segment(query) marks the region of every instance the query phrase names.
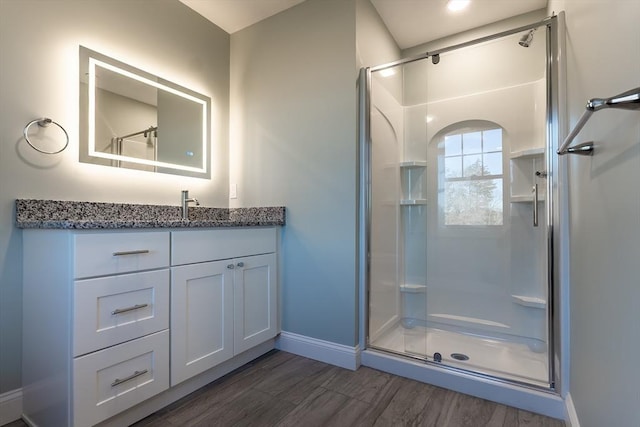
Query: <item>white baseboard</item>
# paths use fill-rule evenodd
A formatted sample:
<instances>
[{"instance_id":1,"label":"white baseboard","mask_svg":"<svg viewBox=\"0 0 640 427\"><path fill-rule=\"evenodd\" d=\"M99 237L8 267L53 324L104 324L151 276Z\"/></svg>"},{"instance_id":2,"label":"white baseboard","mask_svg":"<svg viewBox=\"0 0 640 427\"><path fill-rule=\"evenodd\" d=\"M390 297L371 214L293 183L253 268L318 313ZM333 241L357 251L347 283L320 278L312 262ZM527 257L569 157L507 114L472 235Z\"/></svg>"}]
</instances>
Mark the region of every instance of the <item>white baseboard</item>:
<instances>
[{"instance_id":1,"label":"white baseboard","mask_svg":"<svg viewBox=\"0 0 640 427\"><path fill-rule=\"evenodd\" d=\"M18 389L0 394L0 427L21 418L22 412L22 389Z\"/></svg>"},{"instance_id":2,"label":"white baseboard","mask_svg":"<svg viewBox=\"0 0 640 427\"><path fill-rule=\"evenodd\" d=\"M580 424L576 410L570 393L567 393L565 400L566 412L565 419L568 427L580 427Z\"/></svg>"},{"instance_id":3,"label":"white baseboard","mask_svg":"<svg viewBox=\"0 0 640 427\"><path fill-rule=\"evenodd\" d=\"M289 332L283 331L280 335L276 342L276 348L291 353L341 367L352 370L356 370L360 365L360 349L358 345L352 347Z\"/></svg>"}]
</instances>

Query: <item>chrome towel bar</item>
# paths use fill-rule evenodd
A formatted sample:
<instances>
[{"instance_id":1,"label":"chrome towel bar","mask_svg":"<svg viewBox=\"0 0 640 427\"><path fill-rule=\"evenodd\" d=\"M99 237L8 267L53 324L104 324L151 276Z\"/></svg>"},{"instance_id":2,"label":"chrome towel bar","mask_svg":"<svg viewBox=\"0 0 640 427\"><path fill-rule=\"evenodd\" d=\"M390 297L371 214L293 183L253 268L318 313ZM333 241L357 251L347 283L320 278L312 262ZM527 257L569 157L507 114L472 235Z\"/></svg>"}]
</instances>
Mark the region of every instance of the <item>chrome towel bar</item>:
<instances>
[{"instance_id":1,"label":"chrome towel bar","mask_svg":"<svg viewBox=\"0 0 640 427\"><path fill-rule=\"evenodd\" d=\"M640 86L609 98L595 98L591 99L587 102L585 111L578 121L573 129L565 139L563 143L556 153L560 155L568 154L593 155L593 142L586 142L572 147L568 147L582 129L593 113L602 109L611 108L634 110L640 110Z\"/></svg>"}]
</instances>

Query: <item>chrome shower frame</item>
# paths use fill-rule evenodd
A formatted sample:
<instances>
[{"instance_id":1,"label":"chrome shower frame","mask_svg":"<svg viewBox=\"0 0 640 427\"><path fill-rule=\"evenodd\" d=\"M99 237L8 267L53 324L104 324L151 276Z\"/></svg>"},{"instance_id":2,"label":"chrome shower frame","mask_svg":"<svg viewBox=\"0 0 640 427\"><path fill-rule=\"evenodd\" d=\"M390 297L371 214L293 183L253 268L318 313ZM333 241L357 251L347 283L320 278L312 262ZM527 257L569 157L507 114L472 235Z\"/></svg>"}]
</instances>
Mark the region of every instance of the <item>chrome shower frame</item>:
<instances>
[{"instance_id":1,"label":"chrome shower frame","mask_svg":"<svg viewBox=\"0 0 640 427\"><path fill-rule=\"evenodd\" d=\"M561 269L557 257L568 252L565 241L566 231L555 230L564 220L556 206L566 208L566 194L559 193L558 157L554 155L566 130L564 107L564 36L564 12L544 19L544 20L459 44L381 65L361 69L359 78L358 165L358 247L359 309L360 317L359 342L363 364L369 365L369 360L382 361L392 367L390 371L401 375L426 369L431 372L416 374L420 380L462 392L469 393L517 407L522 397L495 396L496 390L514 387L524 393L531 402L540 402L540 407L529 408L537 412L560 417L560 381L568 377L561 372L564 362L566 344L561 344L568 327L560 324L560 298L565 292L560 285L564 288L568 278L568 272ZM541 387L537 385L464 370L436 363L431 360L402 354L402 359L394 360L392 355L369 349L368 331L369 323L370 236L371 228L371 161L370 106L371 73L431 57L439 57L440 54L537 28L547 31L547 138L546 147L547 189L546 222L548 265L547 289L548 299L547 305L549 387ZM477 394L472 384L482 382L490 390L487 395ZM453 380L442 380L451 373ZM564 311L561 318L566 319ZM554 240L554 235L561 237Z\"/></svg>"}]
</instances>

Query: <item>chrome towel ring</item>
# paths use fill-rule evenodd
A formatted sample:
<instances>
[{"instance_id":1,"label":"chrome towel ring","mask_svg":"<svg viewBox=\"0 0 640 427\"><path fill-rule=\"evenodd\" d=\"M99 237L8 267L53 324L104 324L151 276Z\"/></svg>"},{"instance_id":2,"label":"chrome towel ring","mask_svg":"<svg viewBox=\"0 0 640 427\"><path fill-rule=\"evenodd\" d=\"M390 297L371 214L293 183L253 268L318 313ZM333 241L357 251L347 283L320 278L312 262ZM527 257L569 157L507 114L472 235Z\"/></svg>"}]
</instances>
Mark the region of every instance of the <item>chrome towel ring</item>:
<instances>
[{"instance_id":1,"label":"chrome towel ring","mask_svg":"<svg viewBox=\"0 0 640 427\"><path fill-rule=\"evenodd\" d=\"M41 153L48 154L57 154L61 152L66 149L69 143L69 136L66 130L58 123L49 118L44 117L30 121L24 128L23 133L25 139L30 146L37 151ZM53 124L60 128L65 135L66 141L63 147L56 151L48 151L38 148L30 139L28 133L29 129L32 125L37 123L39 127L46 127Z\"/></svg>"}]
</instances>

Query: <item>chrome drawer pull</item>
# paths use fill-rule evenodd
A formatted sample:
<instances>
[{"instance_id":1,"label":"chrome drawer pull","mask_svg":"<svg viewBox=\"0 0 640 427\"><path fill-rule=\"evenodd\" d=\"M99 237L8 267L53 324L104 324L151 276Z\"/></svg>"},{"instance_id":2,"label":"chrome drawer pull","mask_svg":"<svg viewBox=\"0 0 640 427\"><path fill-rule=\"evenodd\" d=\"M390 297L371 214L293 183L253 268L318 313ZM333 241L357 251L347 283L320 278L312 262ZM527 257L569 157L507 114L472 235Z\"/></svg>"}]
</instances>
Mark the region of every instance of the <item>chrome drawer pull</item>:
<instances>
[{"instance_id":1,"label":"chrome drawer pull","mask_svg":"<svg viewBox=\"0 0 640 427\"><path fill-rule=\"evenodd\" d=\"M238 262L237 265L239 267L244 267L244 262Z\"/></svg>"},{"instance_id":2,"label":"chrome drawer pull","mask_svg":"<svg viewBox=\"0 0 640 427\"><path fill-rule=\"evenodd\" d=\"M137 304L133 306L125 308L112 310L114 311L110 314L115 315L135 310L147 307L149 305L145 303L146 304Z\"/></svg>"},{"instance_id":3,"label":"chrome drawer pull","mask_svg":"<svg viewBox=\"0 0 640 427\"><path fill-rule=\"evenodd\" d=\"M146 249L140 249L142 250L123 251L119 252L115 252L114 251L113 256L124 256L129 255L146 254L150 253L150 250Z\"/></svg>"},{"instance_id":4,"label":"chrome drawer pull","mask_svg":"<svg viewBox=\"0 0 640 427\"><path fill-rule=\"evenodd\" d=\"M134 373L127 377L122 379L115 379L113 383L112 382L111 387L115 387L125 382L129 381L145 374L148 373L148 369L145 369L141 371L135 371Z\"/></svg>"}]
</instances>

